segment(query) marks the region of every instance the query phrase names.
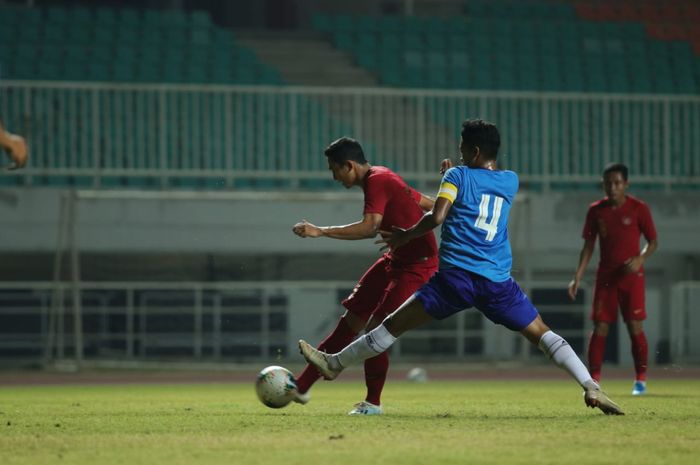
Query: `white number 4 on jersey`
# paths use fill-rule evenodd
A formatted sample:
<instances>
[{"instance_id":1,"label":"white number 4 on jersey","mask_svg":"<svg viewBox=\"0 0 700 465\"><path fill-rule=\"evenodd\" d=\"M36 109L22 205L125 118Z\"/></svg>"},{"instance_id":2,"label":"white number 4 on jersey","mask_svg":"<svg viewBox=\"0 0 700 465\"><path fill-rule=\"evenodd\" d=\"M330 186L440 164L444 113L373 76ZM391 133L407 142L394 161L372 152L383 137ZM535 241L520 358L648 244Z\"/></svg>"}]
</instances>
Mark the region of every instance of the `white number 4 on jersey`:
<instances>
[{"instance_id":1,"label":"white number 4 on jersey","mask_svg":"<svg viewBox=\"0 0 700 465\"><path fill-rule=\"evenodd\" d=\"M497 232L498 221L500 217L502 204L504 199L494 195L494 200L493 209L491 213L491 221L487 222L489 215L489 208L491 195L486 194L482 194L479 210L479 215L474 225L477 228L486 231L486 241L492 242Z\"/></svg>"}]
</instances>

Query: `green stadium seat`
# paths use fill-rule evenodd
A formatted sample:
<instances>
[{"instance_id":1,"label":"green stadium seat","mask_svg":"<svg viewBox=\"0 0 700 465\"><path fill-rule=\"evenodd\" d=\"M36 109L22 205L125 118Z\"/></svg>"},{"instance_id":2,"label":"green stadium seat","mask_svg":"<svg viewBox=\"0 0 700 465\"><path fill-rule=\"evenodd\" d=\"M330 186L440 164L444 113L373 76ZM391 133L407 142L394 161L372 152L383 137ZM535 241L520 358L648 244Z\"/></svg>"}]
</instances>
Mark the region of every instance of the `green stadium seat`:
<instances>
[{"instance_id":1,"label":"green stadium seat","mask_svg":"<svg viewBox=\"0 0 700 465\"><path fill-rule=\"evenodd\" d=\"M89 29L85 27L69 27L65 35L65 38L67 42L75 45L79 45L87 47L92 43L93 39L92 29Z\"/></svg>"},{"instance_id":2,"label":"green stadium seat","mask_svg":"<svg viewBox=\"0 0 700 465\"><path fill-rule=\"evenodd\" d=\"M362 67L369 70L374 71L378 70L380 65L378 54L373 51L367 51L357 56L357 63Z\"/></svg>"},{"instance_id":3,"label":"green stadium seat","mask_svg":"<svg viewBox=\"0 0 700 465\"><path fill-rule=\"evenodd\" d=\"M22 61L17 61L12 63L8 66L4 72L4 77L8 79L18 79L22 80L27 79L36 79L36 73L35 68L33 63Z\"/></svg>"},{"instance_id":4,"label":"green stadium seat","mask_svg":"<svg viewBox=\"0 0 700 465\"><path fill-rule=\"evenodd\" d=\"M42 15L42 11L37 8L19 8L15 10L14 18L17 23L22 25L22 29L30 28L35 29L39 29L43 21Z\"/></svg>"},{"instance_id":5,"label":"green stadium seat","mask_svg":"<svg viewBox=\"0 0 700 465\"><path fill-rule=\"evenodd\" d=\"M404 33L401 38L402 43L405 50L412 50L416 51L419 50L423 50L426 46L422 39L421 35L412 33Z\"/></svg>"},{"instance_id":6,"label":"green stadium seat","mask_svg":"<svg viewBox=\"0 0 700 465\"><path fill-rule=\"evenodd\" d=\"M58 64L44 61L38 63L36 71L36 78L42 80L55 80L60 78L60 69Z\"/></svg>"},{"instance_id":7,"label":"green stadium seat","mask_svg":"<svg viewBox=\"0 0 700 465\"><path fill-rule=\"evenodd\" d=\"M385 32L392 33L400 33L402 30L402 23L401 19L395 16L388 16L382 18L381 23L381 30Z\"/></svg>"},{"instance_id":8,"label":"green stadium seat","mask_svg":"<svg viewBox=\"0 0 700 465\"><path fill-rule=\"evenodd\" d=\"M159 12L160 20L160 24L168 28L172 27L185 29L189 27L190 23L188 15L184 11L180 10L165 10Z\"/></svg>"},{"instance_id":9,"label":"green stadium seat","mask_svg":"<svg viewBox=\"0 0 700 465\"><path fill-rule=\"evenodd\" d=\"M44 28L42 32L42 38L44 42L54 43L58 43L65 40L66 31L64 25L59 25L47 24Z\"/></svg>"},{"instance_id":10,"label":"green stadium seat","mask_svg":"<svg viewBox=\"0 0 700 465\"><path fill-rule=\"evenodd\" d=\"M469 43L467 34L455 33L448 34L446 39L447 43L447 49L454 51L464 51L469 49Z\"/></svg>"},{"instance_id":11,"label":"green stadium seat","mask_svg":"<svg viewBox=\"0 0 700 465\"><path fill-rule=\"evenodd\" d=\"M78 46L71 46L66 49L64 57L63 57L67 63L85 63L89 61L89 56L87 48Z\"/></svg>"},{"instance_id":12,"label":"green stadium seat","mask_svg":"<svg viewBox=\"0 0 700 465\"><path fill-rule=\"evenodd\" d=\"M160 63L162 58L162 50L158 44L148 44L141 48L140 47L137 62L144 65L144 63L153 65L156 63Z\"/></svg>"},{"instance_id":13,"label":"green stadium seat","mask_svg":"<svg viewBox=\"0 0 700 465\"><path fill-rule=\"evenodd\" d=\"M425 40L426 46L429 50L439 50L441 51L447 49L447 36L439 32L433 32L435 33L430 33L425 36Z\"/></svg>"},{"instance_id":14,"label":"green stadium seat","mask_svg":"<svg viewBox=\"0 0 700 465\"><path fill-rule=\"evenodd\" d=\"M98 62L92 62L87 64L86 76L85 80L92 81L107 81L110 77L110 73L109 68L106 64Z\"/></svg>"},{"instance_id":15,"label":"green stadium seat","mask_svg":"<svg viewBox=\"0 0 700 465\"><path fill-rule=\"evenodd\" d=\"M211 42L211 32L209 28L197 27L199 28L194 28L190 30L190 43L192 44L209 46Z\"/></svg>"},{"instance_id":16,"label":"green stadium seat","mask_svg":"<svg viewBox=\"0 0 700 465\"><path fill-rule=\"evenodd\" d=\"M209 29L212 25L210 16L208 12L199 10L191 12L190 18L190 22L192 27L196 29L198 28L205 29Z\"/></svg>"},{"instance_id":17,"label":"green stadium seat","mask_svg":"<svg viewBox=\"0 0 700 465\"><path fill-rule=\"evenodd\" d=\"M173 26L166 28L165 32L162 37L165 42L170 46L174 46L178 47L183 48L188 44L190 40L189 35L189 31L185 28Z\"/></svg>"},{"instance_id":18,"label":"green stadium seat","mask_svg":"<svg viewBox=\"0 0 700 465\"><path fill-rule=\"evenodd\" d=\"M59 7L53 6L55 7L49 7L46 11L46 15L45 19L48 23L57 24L63 26L69 21L68 13L66 9Z\"/></svg>"},{"instance_id":19,"label":"green stadium seat","mask_svg":"<svg viewBox=\"0 0 700 465\"><path fill-rule=\"evenodd\" d=\"M91 25L95 19L92 14L92 10L86 8L78 7L74 7L67 11L67 15L70 17L70 24Z\"/></svg>"},{"instance_id":20,"label":"green stadium seat","mask_svg":"<svg viewBox=\"0 0 700 465\"><path fill-rule=\"evenodd\" d=\"M333 42L336 48L342 50L349 51L353 49L354 45L354 35L348 32L336 31L338 32L333 33Z\"/></svg>"},{"instance_id":21,"label":"green stadium seat","mask_svg":"<svg viewBox=\"0 0 700 465\"><path fill-rule=\"evenodd\" d=\"M400 36L395 33L389 33L385 32L379 36L379 46L383 51L396 52L401 48L401 43Z\"/></svg>"},{"instance_id":22,"label":"green stadium seat","mask_svg":"<svg viewBox=\"0 0 700 465\"><path fill-rule=\"evenodd\" d=\"M159 28L146 27L141 30L140 40L141 38L142 43L147 44L159 44L163 42L166 42Z\"/></svg>"},{"instance_id":23,"label":"green stadium seat","mask_svg":"<svg viewBox=\"0 0 700 465\"><path fill-rule=\"evenodd\" d=\"M185 63L185 54L183 54L181 49L171 48L167 48L162 56L164 63L169 63L181 65Z\"/></svg>"},{"instance_id":24,"label":"green stadium seat","mask_svg":"<svg viewBox=\"0 0 700 465\"><path fill-rule=\"evenodd\" d=\"M333 20L333 30L338 32L353 33L355 30L355 26L353 18L347 15L336 15Z\"/></svg>"},{"instance_id":25,"label":"green stadium seat","mask_svg":"<svg viewBox=\"0 0 700 465\"><path fill-rule=\"evenodd\" d=\"M133 63L123 62L115 62L111 75L112 80L119 82L130 82L135 80L135 67Z\"/></svg>"},{"instance_id":26,"label":"green stadium seat","mask_svg":"<svg viewBox=\"0 0 700 465\"><path fill-rule=\"evenodd\" d=\"M231 63L219 62L214 63L211 67L209 75L212 82L223 84L232 82L233 70Z\"/></svg>"},{"instance_id":27,"label":"green stadium seat","mask_svg":"<svg viewBox=\"0 0 700 465\"><path fill-rule=\"evenodd\" d=\"M361 16L356 19L355 25L355 29L362 34L368 33L371 34L375 34L381 32L381 22L378 17L370 16Z\"/></svg>"},{"instance_id":28,"label":"green stadium seat","mask_svg":"<svg viewBox=\"0 0 700 465\"><path fill-rule=\"evenodd\" d=\"M117 22L117 16L115 10L108 8L97 8L95 12L95 22L96 20L95 28L99 29L106 26L110 27L114 27Z\"/></svg>"},{"instance_id":29,"label":"green stadium seat","mask_svg":"<svg viewBox=\"0 0 700 465\"><path fill-rule=\"evenodd\" d=\"M215 28L212 31L213 46L218 47L230 47L234 41L234 37L232 31L226 29L220 28Z\"/></svg>"},{"instance_id":30,"label":"green stadium seat","mask_svg":"<svg viewBox=\"0 0 700 465\"><path fill-rule=\"evenodd\" d=\"M374 51L377 46L377 40L374 33L370 32L365 33L359 33L357 36L354 44L357 50L357 53L362 54L368 51Z\"/></svg>"},{"instance_id":31,"label":"green stadium seat","mask_svg":"<svg viewBox=\"0 0 700 465\"><path fill-rule=\"evenodd\" d=\"M143 82L157 82L161 79L161 74L157 67L154 64L147 62L142 61L136 66L134 74L136 81Z\"/></svg>"},{"instance_id":32,"label":"green stadium seat","mask_svg":"<svg viewBox=\"0 0 700 465\"><path fill-rule=\"evenodd\" d=\"M101 27L99 26L95 28L93 39L95 44L112 44L117 36L117 30L115 24L104 23L106 24Z\"/></svg>"},{"instance_id":33,"label":"green stadium seat","mask_svg":"<svg viewBox=\"0 0 700 465\"><path fill-rule=\"evenodd\" d=\"M162 78L167 82L173 83L184 82L185 80L185 71L184 66L182 62L176 62L166 61L163 65L163 69Z\"/></svg>"}]
</instances>

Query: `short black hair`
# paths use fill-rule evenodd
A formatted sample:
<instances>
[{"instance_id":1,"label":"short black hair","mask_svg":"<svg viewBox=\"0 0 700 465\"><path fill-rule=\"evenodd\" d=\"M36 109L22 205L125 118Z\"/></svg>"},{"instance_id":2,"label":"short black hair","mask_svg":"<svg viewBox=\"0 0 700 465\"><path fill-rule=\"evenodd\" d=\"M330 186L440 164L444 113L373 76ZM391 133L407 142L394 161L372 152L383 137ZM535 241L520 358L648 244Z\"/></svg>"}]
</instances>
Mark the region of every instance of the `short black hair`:
<instances>
[{"instance_id":1,"label":"short black hair","mask_svg":"<svg viewBox=\"0 0 700 465\"><path fill-rule=\"evenodd\" d=\"M479 119L467 119L462 124L461 136L465 145L469 147L479 147L481 153L485 158L495 160L497 157L500 146L500 134L495 124Z\"/></svg>"},{"instance_id":2,"label":"short black hair","mask_svg":"<svg viewBox=\"0 0 700 465\"><path fill-rule=\"evenodd\" d=\"M606 166L603 171L603 178L609 173L615 172L619 172L623 177L624 181L628 181L629 170L627 166L618 162L614 162L616 163L611 163Z\"/></svg>"},{"instance_id":3,"label":"short black hair","mask_svg":"<svg viewBox=\"0 0 700 465\"><path fill-rule=\"evenodd\" d=\"M358 141L349 137L341 137L329 145L324 152L325 156L327 156L329 160L338 165L341 165L349 160L362 164L366 164L367 162L362 147Z\"/></svg>"}]
</instances>

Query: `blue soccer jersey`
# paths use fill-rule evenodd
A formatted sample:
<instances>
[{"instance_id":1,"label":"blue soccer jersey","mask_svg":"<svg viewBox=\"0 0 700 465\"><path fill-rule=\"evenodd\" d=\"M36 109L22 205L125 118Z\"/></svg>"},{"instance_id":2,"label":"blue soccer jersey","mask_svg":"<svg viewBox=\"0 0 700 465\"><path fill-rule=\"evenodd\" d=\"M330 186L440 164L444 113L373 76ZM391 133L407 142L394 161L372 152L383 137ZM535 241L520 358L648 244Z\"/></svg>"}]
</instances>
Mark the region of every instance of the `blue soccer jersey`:
<instances>
[{"instance_id":1,"label":"blue soccer jersey","mask_svg":"<svg viewBox=\"0 0 700 465\"><path fill-rule=\"evenodd\" d=\"M508 215L519 186L517 174L511 171L506 171L470 168L466 166L460 166L449 169L444 175L438 195L451 201L452 205L442 227L440 251L440 269L451 268L460 268L475 273L495 282L502 282L509 279L512 262L512 255L507 230Z\"/></svg>"}]
</instances>

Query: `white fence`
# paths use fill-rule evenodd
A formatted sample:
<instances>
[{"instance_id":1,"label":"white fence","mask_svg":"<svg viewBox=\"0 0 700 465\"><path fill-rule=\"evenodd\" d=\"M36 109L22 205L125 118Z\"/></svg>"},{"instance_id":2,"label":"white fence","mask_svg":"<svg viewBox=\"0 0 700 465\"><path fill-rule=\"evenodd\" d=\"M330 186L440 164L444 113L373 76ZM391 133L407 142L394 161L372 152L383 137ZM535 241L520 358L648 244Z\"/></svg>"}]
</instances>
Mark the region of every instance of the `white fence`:
<instances>
[{"instance_id":1,"label":"white fence","mask_svg":"<svg viewBox=\"0 0 700 465\"><path fill-rule=\"evenodd\" d=\"M286 87L262 87L73 83L0 81L0 109L7 126L29 137L33 155L27 171L13 173L22 184L76 185L84 187L177 187L213 189L247 187L278 188L324 188L329 178L322 150L329 142L345 134L360 139L371 161L397 169L410 181L421 183L432 180L439 159L457 154L460 124L467 117L481 117L495 122L502 131L502 166L519 171L522 181L534 188L571 187L594 184L606 162L619 161L629 164L635 183L674 188L700 185L700 97L686 96L459 91Z\"/></svg>"}]
</instances>

